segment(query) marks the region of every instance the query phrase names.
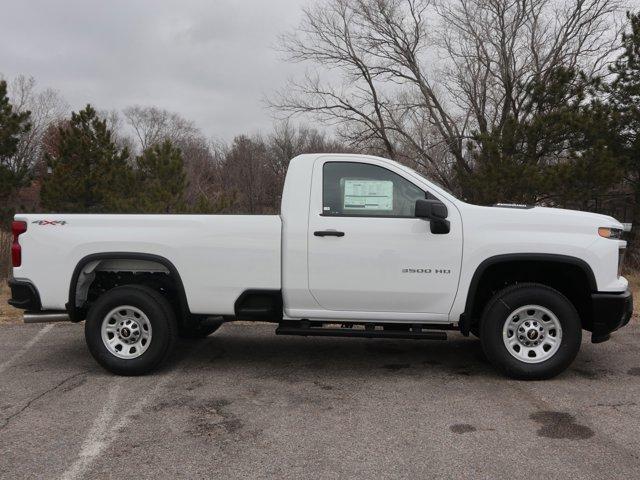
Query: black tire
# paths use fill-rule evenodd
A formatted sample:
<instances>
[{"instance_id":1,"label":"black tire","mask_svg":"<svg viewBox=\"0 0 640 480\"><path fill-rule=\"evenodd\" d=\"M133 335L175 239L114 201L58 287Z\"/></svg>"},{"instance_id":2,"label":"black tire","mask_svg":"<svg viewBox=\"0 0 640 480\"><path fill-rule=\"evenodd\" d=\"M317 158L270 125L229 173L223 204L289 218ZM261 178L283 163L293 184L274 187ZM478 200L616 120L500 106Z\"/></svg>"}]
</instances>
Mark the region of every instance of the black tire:
<instances>
[{"instance_id":1,"label":"black tire","mask_svg":"<svg viewBox=\"0 0 640 480\"><path fill-rule=\"evenodd\" d=\"M574 306L561 292L541 284L525 283L509 287L496 294L488 303L483 313L480 328L480 336L483 350L491 363L509 377L526 380L548 379L557 375L566 369L573 361L579 352L582 336L581 321ZM520 308L529 305L538 305L544 307L556 316L562 331L562 336L559 347L551 357L538 363L526 363L510 353L503 339L503 329L505 322L510 321L510 314Z\"/></svg>"},{"instance_id":2,"label":"black tire","mask_svg":"<svg viewBox=\"0 0 640 480\"><path fill-rule=\"evenodd\" d=\"M107 370L115 374L129 376L146 374L159 367L172 351L176 341L177 333L177 324L173 310L165 297L156 291L148 287L137 285L115 287L103 295L90 307L85 324L85 338L90 352L96 361ZM108 313L123 304L135 307L144 313L147 317L151 326L152 335L148 346L142 355L135 358L127 359L119 358L108 350L103 341L101 331L103 321Z\"/></svg>"},{"instance_id":3,"label":"black tire","mask_svg":"<svg viewBox=\"0 0 640 480\"><path fill-rule=\"evenodd\" d=\"M223 322L221 321L214 322L208 322L188 325L184 323L180 324L178 328L178 334L180 338L187 339L202 339L212 334L219 329Z\"/></svg>"}]
</instances>

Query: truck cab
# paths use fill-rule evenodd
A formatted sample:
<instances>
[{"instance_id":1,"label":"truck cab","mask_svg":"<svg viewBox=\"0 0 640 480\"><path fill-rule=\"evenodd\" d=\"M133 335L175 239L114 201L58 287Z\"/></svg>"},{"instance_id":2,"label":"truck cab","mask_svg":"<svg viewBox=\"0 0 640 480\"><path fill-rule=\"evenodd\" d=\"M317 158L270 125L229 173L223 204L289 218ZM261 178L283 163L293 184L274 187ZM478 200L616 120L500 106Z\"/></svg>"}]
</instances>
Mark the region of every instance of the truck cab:
<instances>
[{"instance_id":1,"label":"truck cab","mask_svg":"<svg viewBox=\"0 0 640 480\"><path fill-rule=\"evenodd\" d=\"M156 368L167 356L175 336L197 337L213 333L223 322L238 319L276 322L278 334L443 339L449 330L479 336L489 360L507 375L519 378L547 378L563 371L578 354L583 330L591 332L593 343L600 342L629 321L633 304L627 281L620 273L626 243L622 238L624 226L611 217L590 213L522 205L475 206L462 201L408 167L384 158L346 154L309 154L292 159L284 186L280 215L262 216L214 215L130 215L16 214L11 305L26 309L25 321L83 320L90 351L101 364L115 373L140 374Z\"/></svg>"},{"instance_id":2,"label":"truck cab","mask_svg":"<svg viewBox=\"0 0 640 480\"><path fill-rule=\"evenodd\" d=\"M283 241L283 295L286 315L291 318L380 320L404 322L449 322L461 272L463 241L462 219L453 198L441 188L429 183L402 165L376 158L328 155L292 162L285 184L282 203ZM416 216L416 202L429 199L443 206L449 226L448 232L432 232L430 220Z\"/></svg>"}]
</instances>

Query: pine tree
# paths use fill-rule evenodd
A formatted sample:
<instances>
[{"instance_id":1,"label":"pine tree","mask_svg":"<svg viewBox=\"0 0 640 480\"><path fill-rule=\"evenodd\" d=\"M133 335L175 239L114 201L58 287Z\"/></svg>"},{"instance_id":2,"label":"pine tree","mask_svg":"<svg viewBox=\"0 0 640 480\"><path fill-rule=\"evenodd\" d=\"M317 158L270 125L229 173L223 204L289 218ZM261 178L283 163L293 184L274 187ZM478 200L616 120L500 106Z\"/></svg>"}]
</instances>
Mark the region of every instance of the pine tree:
<instances>
[{"instance_id":1,"label":"pine tree","mask_svg":"<svg viewBox=\"0 0 640 480\"><path fill-rule=\"evenodd\" d=\"M59 143L56 156L47 155L46 160L51 173L45 177L41 193L42 207L48 211L78 213L111 213L132 211L134 197L136 193L133 171L128 162L129 154L126 148L121 150L115 143L105 121L99 118L96 111L88 104L85 109L77 113L72 113L70 122L59 129Z\"/></svg>"},{"instance_id":2,"label":"pine tree","mask_svg":"<svg viewBox=\"0 0 640 480\"><path fill-rule=\"evenodd\" d=\"M633 192L634 200L634 206L632 238L631 246L638 255L640 236L637 232L640 227L640 14L627 13L630 29L622 35L622 53L609 69L615 78L603 88L608 95L608 103L614 112L610 128L611 148L616 150L623 156L625 164L625 178Z\"/></svg>"},{"instance_id":3,"label":"pine tree","mask_svg":"<svg viewBox=\"0 0 640 480\"><path fill-rule=\"evenodd\" d=\"M528 86L528 102L522 106L520 118L509 117L501 129L484 136L476 135L474 144L480 146L470 151L475 159L472 173L460 172L459 177L463 190L470 200L482 204L501 202L532 203L542 202L553 205L587 209L594 209L595 197L619 182L622 174L619 154L610 148L611 109L601 102L588 99L595 82L581 72L570 69L558 69L543 79Z\"/></svg>"},{"instance_id":4,"label":"pine tree","mask_svg":"<svg viewBox=\"0 0 640 480\"><path fill-rule=\"evenodd\" d=\"M14 112L11 104L7 95L7 83L3 79L0 83L0 218L3 224L13 214L7 206L7 201L16 188L20 186L20 182L11 167L11 159L16 153L18 144L22 136L30 130L31 126L29 122L31 112L27 111L20 113Z\"/></svg>"},{"instance_id":5,"label":"pine tree","mask_svg":"<svg viewBox=\"0 0 640 480\"><path fill-rule=\"evenodd\" d=\"M139 210L149 213L174 213L183 211L185 207L183 197L187 184L182 155L181 151L168 140L162 143L154 145L146 149L137 159L137 174L141 192Z\"/></svg>"}]
</instances>

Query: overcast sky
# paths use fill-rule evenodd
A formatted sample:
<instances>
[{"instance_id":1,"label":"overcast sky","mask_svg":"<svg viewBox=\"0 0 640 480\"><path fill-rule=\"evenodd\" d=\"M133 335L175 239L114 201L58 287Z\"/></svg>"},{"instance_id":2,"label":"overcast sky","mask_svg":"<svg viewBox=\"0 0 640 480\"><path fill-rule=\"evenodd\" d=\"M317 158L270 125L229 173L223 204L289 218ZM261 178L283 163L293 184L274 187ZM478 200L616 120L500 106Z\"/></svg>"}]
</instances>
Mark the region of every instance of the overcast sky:
<instances>
[{"instance_id":1,"label":"overcast sky","mask_svg":"<svg viewBox=\"0 0 640 480\"><path fill-rule=\"evenodd\" d=\"M39 86L56 88L75 111L90 102L100 110L121 109L132 104L153 105L174 111L196 122L206 136L229 140L234 134L269 130L272 120L262 101L263 96L277 89L294 73L303 71L304 67L283 62L273 48L279 33L296 27L301 15L301 7L313 0L81 0L8 0L2 2L0 30L0 75L7 79L23 74L35 77Z\"/></svg>"}]
</instances>

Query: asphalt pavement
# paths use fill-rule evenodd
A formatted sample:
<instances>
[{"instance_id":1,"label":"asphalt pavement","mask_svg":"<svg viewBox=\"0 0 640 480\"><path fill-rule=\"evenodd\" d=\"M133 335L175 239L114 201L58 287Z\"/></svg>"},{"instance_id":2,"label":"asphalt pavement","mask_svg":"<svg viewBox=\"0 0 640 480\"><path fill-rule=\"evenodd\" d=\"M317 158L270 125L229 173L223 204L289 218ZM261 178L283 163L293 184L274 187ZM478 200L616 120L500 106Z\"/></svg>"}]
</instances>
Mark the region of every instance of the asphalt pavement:
<instances>
[{"instance_id":1,"label":"asphalt pavement","mask_svg":"<svg viewBox=\"0 0 640 480\"><path fill-rule=\"evenodd\" d=\"M615 334L611 342L590 345L587 334L578 358L569 371L550 381L522 382L505 379L494 372L482 354L479 341L454 334L446 341L278 337L272 324L228 324L204 341L181 342L169 364L155 375L134 378L116 377L98 367L84 345L83 324L29 325L0 325L0 478L142 478L413 479L422 478L597 479L640 478L640 328L636 323Z\"/></svg>"}]
</instances>

